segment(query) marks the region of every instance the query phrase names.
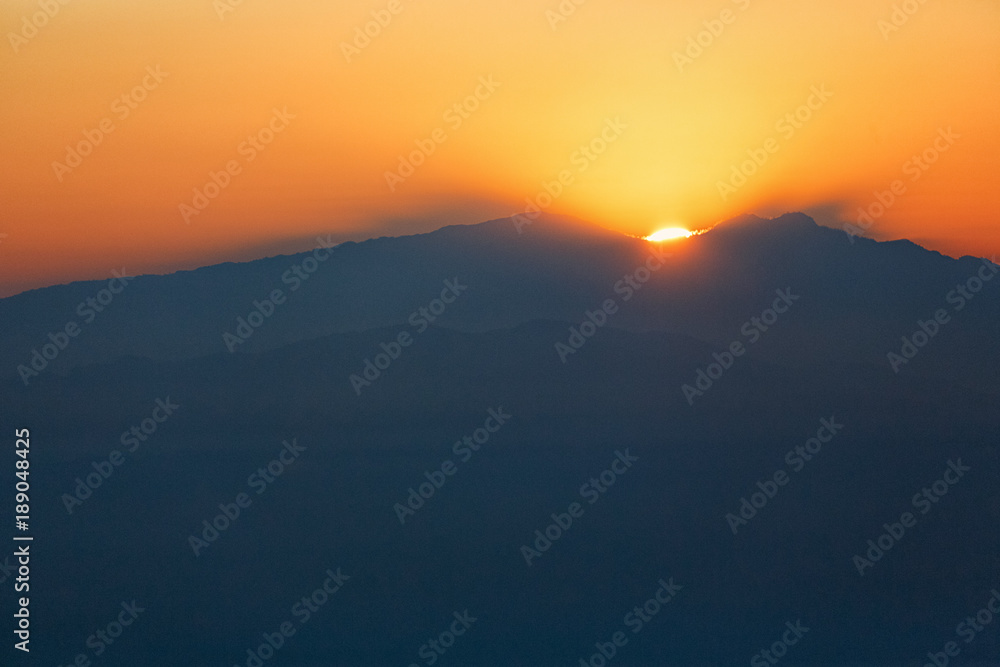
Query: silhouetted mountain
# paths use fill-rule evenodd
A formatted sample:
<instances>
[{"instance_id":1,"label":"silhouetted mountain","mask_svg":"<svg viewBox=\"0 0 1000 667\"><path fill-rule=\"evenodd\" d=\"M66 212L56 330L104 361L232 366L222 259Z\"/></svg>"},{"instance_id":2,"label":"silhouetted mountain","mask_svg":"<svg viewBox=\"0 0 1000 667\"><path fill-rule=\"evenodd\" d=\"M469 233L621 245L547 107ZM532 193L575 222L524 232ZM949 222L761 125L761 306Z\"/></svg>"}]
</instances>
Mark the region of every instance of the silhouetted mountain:
<instances>
[{"instance_id":1,"label":"silhouetted mountain","mask_svg":"<svg viewBox=\"0 0 1000 667\"><path fill-rule=\"evenodd\" d=\"M555 216L544 216L528 226L505 218L477 225L448 227L429 234L338 245L326 262L311 260L311 253L216 266L163 276L138 276L99 313L85 303L106 287L106 281L91 281L36 290L0 300L0 373L12 375L72 320L82 331L45 371L56 372L129 355L162 360L192 358L228 349L222 333L236 333L240 317L247 318L276 288L287 298L244 344L230 344L240 352L259 351L329 334L405 324L410 315L439 295L445 280L456 279L468 288L456 306L447 310L435 324L469 332L508 328L535 320L580 321L607 298L623 299L630 288L618 282L644 265L654 246L642 240ZM699 236L661 246L673 256L611 321L613 328L681 333L723 346L738 338L741 324L770 306L776 290L788 289L801 298L772 334L783 359L801 360L856 358L885 365L885 354L945 303L946 294L975 275L982 262L973 258L954 260L905 242L878 243L819 226L802 214L790 214L770 221L746 215ZM985 289L946 333L956 345L992 356L1000 324L1000 290ZM953 361L945 354L943 368Z\"/></svg>"},{"instance_id":2,"label":"silhouetted mountain","mask_svg":"<svg viewBox=\"0 0 1000 667\"><path fill-rule=\"evenodd\" d=\"M783 665L916 665L955 638L955 623L986 606L1000 568L997 337L1000 280L987 283L959 309L946 295L987 265L971 258L953 260L906 243L855 242L796 213L773 220L745 216L667 248L673 253L660 270L636 274L656 248L641 240L554 217L517 229L511 219L342 246L232 355L220 335L280 283L282 273L306 254L135 280L26 387L15 372L0 377L0 411L9 427L31 430L32 564L42 585L32 602L33 631L40 637L79 637L78 643L38 643L36 660L71 665L79 653L108 665L255 665L247 656L288 620L296 631L265 664L326 665L429 664L419 650L466 610L478 620L442 657L440 665L567 665L587 661L620 630L628 637L609 665L744 665L799 620L810 631L782 660ZM0 300L9 366L44 339L102 285L82 282ZM100 655L87 641L133 599L147 611ZM962 664L991 664L1000 649L1000 623L992 623L962 647ZM950 317L895 373L887 357L939 310ZM350 579L304 622L294 607L340 568ZM635 632L626 615L653 597L663 579L683 588ZM445 290L450 302L432 324L420 312ZM628 299L614 286L629 273L643 286ZM574 502L582 511L567 528L549 529L566 520ZM0 512L13 515L13 494L1 494ZM241 492L251 501L234 515ZM912 512L916 525L896 528Z\"/></svg>"}]
</instances>

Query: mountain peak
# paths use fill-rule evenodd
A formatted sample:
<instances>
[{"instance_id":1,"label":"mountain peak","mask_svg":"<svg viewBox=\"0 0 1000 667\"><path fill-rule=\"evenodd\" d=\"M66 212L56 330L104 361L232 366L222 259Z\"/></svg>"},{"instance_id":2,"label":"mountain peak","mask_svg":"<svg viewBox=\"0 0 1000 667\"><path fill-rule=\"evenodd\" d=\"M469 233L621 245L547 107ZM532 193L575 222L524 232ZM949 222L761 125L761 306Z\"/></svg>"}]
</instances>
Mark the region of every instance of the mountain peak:
<instances>
[{"instance_id":1,"label":"mountain peak","mask_svg":"<svg viewBox=\"0 0 1000 667\"><path fill-rule=\"evenodd\" d=\"M799 227L818 227L817 223L809 216L800 212L789 212L773 218L764 218L754 214L744 214L730 219L718 224L716 228L720 228L778 227L786 228Z\"/></svg>"}]
</instances>

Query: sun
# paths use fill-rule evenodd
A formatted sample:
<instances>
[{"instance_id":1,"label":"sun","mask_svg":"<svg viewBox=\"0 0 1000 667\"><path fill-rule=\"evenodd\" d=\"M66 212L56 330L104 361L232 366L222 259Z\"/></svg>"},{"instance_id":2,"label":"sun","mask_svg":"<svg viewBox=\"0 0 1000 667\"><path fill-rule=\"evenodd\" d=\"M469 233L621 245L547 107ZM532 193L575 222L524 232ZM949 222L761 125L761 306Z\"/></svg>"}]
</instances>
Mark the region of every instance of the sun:
<instances>
[{"instance_id":1,"label":"sun","mask_svg":"<svg viewBox=\"0 0 1000 667\"><path fill-rule=\"evenodd\" d=\"M653 242L660 242L677 239L690 237L693 233L683 227L671 227L662 229L646 237L645 240Z\"/></svg>"}]
</instances>

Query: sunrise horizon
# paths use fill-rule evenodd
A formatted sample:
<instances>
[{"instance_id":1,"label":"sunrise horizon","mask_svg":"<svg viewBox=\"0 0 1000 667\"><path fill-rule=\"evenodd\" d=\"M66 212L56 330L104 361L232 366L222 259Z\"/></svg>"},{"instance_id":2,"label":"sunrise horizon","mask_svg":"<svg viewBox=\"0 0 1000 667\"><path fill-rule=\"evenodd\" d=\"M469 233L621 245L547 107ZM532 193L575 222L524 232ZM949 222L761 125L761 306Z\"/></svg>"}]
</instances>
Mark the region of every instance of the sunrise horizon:
<instances>
[{"instance_id":1,"label":"sunrise horizon","mask_svg":"<svg viewBox=\"0 0 1000 667\"><path fill-rule=\"evenodd\" d=\"M5 0L0 7L0 371L0 425L8 451L0 491L10 548L0 555L6 637L0 666L452 667L937 666L995 667L1000 650L1000 224L1000 0L685 0L511 0L499 3L446 0Z\"/></svg>"},{"instance_id":2,"label":"sunrise horizon","mask_svg":"<svg viewBox=\"0 0 1000 667\"><path fill-rule=\"evenodd\" d=\"M79 282L106 280L113 272L125 269L128 276L163 276L226 264L254 262L260 260L293 256L310 252L321 242L332 246L347 242L359 243L388 238L401 238L430 234L451 227L474 227L498 221L512 220L516 229L516 220L525 213L518 213L507 216L492 217L474 221L456 221L435 226L430 220L426 229L421 227L396 233L352 234L338 233L335 226L313 232L311 236L299 239L287 239L271 245L245 249L224 248L209 256L184 260L166 261L161 264L135 269L129 263L84 275L73 275L57 282L22 285L11 283L3 287L10 293L0 292L0 298L15 296L36 290ZM765 215L750 211L737 214L727 219L700 224L686 224L681 228L678 221L662 225L650 225L650 234L624 232L616 225L601 224L575 215L569 216L554 212L540 212L541 218L569 219L627 237L643 239L653 243L682 241L692 236L699 236L746 218L755 218L767 223L789 215L801 214L807 216L818 226L843 232L846 239L866 238L879 243L898 241L909 241L923 248L956 259L967 257L989 259L996 254L951 253L931 247L909 238L877 238L868 234L868 228L853 221L832 219L824 222L821 217L804 212L789 210ZM655 239L657 233L664 231L677 232L683 229L686 235L676 233Z\"/></svg>"},{"instance_id":3,"label":"sunrise horizon","mask_svg":"<svg viewBox=\"0 0 1000 667\"><path fill-rule=\"evenodd\" d=\"M6 220L0 229L0 294L100 275L114 265L159 272L290 250L320 231L354 239L396 235L538 209L579 217L635 235L648 235L669 219L700 228L751 210L765 216L782 211L805 211L827 226L865 223L873 239L908 239L951 256L996 254L1000 247L995 215L1000 199L989 166L1000 147L993 111L1000 105L1000 69L980 54L994 50L1000 7L971 0L921 4L912 14L861 0L804 11L791 2L701 1L670 9L646 3L628 9L590 2L571 10L540 0L458 11L445 0L387 7L359 0L337 7L186 1L142 11L122 11L115 2L66 6L38 15L35 1L15 0L0 10L9 47L0 57L20 100L32 103L32 113L15 104L0 108L0 134L8 148L0 162ZM256 48L261 38L276 46L264 56Z\"/></svg>"}]
</instances>

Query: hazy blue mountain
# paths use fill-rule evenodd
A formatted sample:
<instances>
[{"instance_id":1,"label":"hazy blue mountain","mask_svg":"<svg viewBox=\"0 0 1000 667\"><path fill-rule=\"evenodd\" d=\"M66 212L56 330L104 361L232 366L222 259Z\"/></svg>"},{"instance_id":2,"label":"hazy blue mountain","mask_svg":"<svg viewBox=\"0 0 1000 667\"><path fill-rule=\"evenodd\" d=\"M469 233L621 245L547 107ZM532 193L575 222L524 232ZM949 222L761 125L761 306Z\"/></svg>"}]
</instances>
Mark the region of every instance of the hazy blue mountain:
<instances>
[{"instance_id":1,"label":"hazy blue mountain","mask_svg":"<svg viewBox=\"0 0 1000 667\"><path fill-rule=\"evenodd\" d=\"M512 219L445 228L429 234L338 245L328 260L301 268L312 253L217 266L162 276L138 276L98 314L85 302L106 287L107 281L90 281L36 290L0 300L0 374L12 375L72 320L82 330L45 370L58 373L83 364L105 362L125 355L165 360L199 357L228 349L222 333L237 333L238 317L247 318L277 288L287 299L244 344L230 345L240 351L259 351L325 335L404 324L413 313L440 294L445 280L458 279L469 290L436 324L467 332L509 328L535 320L578 322L607 298L623 299L629 288L619 282L645 263L653 246L644 241L578 222L549 216L519 227ZM982 261L973 258L951 259L906 242L877 243L821 226L800 213L769 221L746 215L681 243L663 245L673 256L611 321L614 328L681 333L725 346L738 337L743 323L769 306L777 289L789 289L802 298L773 334L783 340L782 355L804 361L821 354L829 361L852 355L878 364L891 347L945 304L946 294L977 273ZM988 355L1000 329L1000 290L984 289L948 334ZM806 350L797 343L802 336L818 343Z\"/></svg>"},{"instance_id":2,"label":"hazy blue mountain","mask_svg":"<svg viewBox=\"0 0 1000 667\"><path fill-rule=\"evenodd\" d=\"M673 255L628 302L613 286L649 258L649 244L553 217L517 231L510 220L336 247L330 260L233 355L226 350L220 332L254 299L266 295L297 256L135 280L55 361L26 387L13 372L0 377L0 409L6 429L31 428L36 599L32 606L39 664L70 665L81 652L96 665L256 665L249 656L287 620L296 631L264 665L429 665L505 665L578 665L625 632L608 665L750 665L797 621L808 630L780 665L922 665L951 640L961 647L960 664L997 664L1000 623L986 624L967 644L955 627L988 604L1000 570L997 341L999 281L989 283L959 311L946 295L985 265L974 259L953 260L905 242L871 243L791 215L770 221L745 216L673 247ZM73 284L0 300L7 341L37 340L97 284ZM952 317L896 374L885 355L940 308ZM426 330L407 320L456 277L466 287ZM145 609L113 644L86 643L132 600ZM799 297L755 340L740 329L774 304L778 289ZM340 568L350 579L304 622L301 601ZM916 519L861 575L856 563L907 511ZM618 309L572 354L571 332L611 297ZM252 501L196 553L192 543L242 492ZM528 563L524 551L569 510L577 502L583 512ZM477 620L442 655L425 646L466 612ZM654 598L663 581L681 590L639 627L634 608ZM505 421L476 451L466 440L499 416ZM744 523L733 523L744 503L771 495ZM411 514L400 510L427 484L436 488ZM951 478L934 502L915 496ZM366 360L385 366L364 385ZM617 471L604 491L593 485L607 469ZM727 360L725 350L741 341L746 354ZM280 475L259 472L284 456ZM707 388L698 371L716 375ZM7 493L0 511L14 513ZM403 332L412 344L393 347Z\"/></svg>"}]
</instances>

